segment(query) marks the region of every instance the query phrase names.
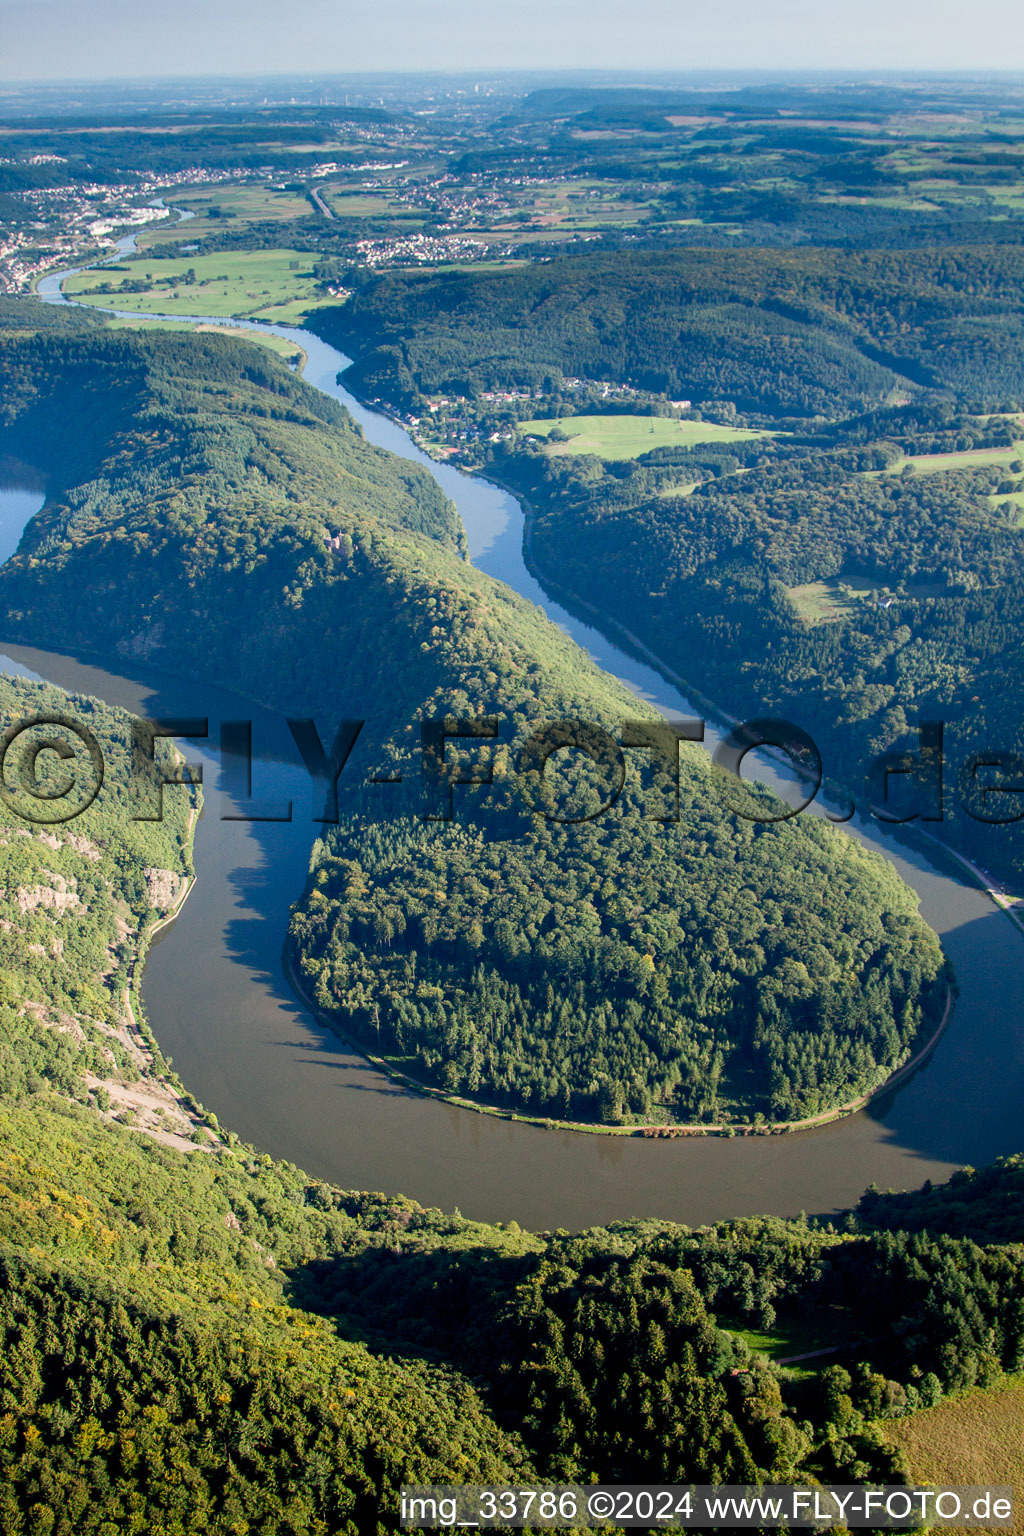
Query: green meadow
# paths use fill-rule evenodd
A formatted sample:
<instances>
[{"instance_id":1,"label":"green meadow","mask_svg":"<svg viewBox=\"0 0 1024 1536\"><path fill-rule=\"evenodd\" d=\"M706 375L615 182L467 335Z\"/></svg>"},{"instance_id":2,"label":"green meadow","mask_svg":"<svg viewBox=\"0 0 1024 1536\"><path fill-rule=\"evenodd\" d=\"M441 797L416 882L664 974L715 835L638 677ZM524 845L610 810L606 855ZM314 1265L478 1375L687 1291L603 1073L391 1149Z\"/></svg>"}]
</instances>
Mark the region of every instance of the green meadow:
<instances>
[{"instance_id":1,"label":"green meadow","mask_svg":"<svg viewBox=\"0 0 1024 1536\"><path fill-rule=\"evenodd\" d=\"M848 616L853 606L852 597L833 579L786 588L787 594L800 619L809 626L840 621Z\"/></svg>"},{"instance_id":2,"label":"green meadow","mask_svg":"<svg viewBox=\"0 0 1024 1536\"><path fill-rule=\"evenodd\" d=\"M271 184L221 185L215 187L177 190L169 200L173 208L184 208L196 216L184 224L173 224L169 221L162 221L145 229L137 239L140 248L170 240L191 241L235 227L240 223L289 221L306 217L314 218L314 210L303 192L289 191Z\"/></svg>"},{"instance_id":3,"label":"green meadow","mask_svg":"<svg viewBox=\"0 0 1024 1536\"><path fill-rule=\"evenodd\" d=\"M1024 443L1018 442L1011 447L991 448L941 454L915 455L904 457L894 463L887 473L899 473L906 464L912 464L916 473L935 473L968 468L980 468L996 466L1006 467L1019 460L1024 460Z\"/></svg>"},{"instance_id":4,"label":"green meadow","mask_svg":"<svg viewBox=\"0 0 1024 1536\"><path fill-rule=\"evenodd\" d=\"M271 249L156 259L146 257L114 267L91 269L67 280L64 291L76 300L140 314L256 318L286 323L300 323L312 308L334 302L320 291L312 272L314 254L290 249ZM134 291L140 281L146 285L141 291Z\"/></svg>"},{"instance_id":5,"label":"green meadow","mask_svg":"<svg viewBox=\"0 0 1024 1536\"><path fill-rule=\"evenodd\" d=\"M711 423L641 415L581 415L557 419L540 419L521 422L518 429L524 434L546 437L557 428L569 438L569 442L555 442L548 447L551 453L593 454L608 460L630 459L662 447L688 447L699 443L743 441L770 436L769 432L725 427Z\"/></svg>"}]
</instances>

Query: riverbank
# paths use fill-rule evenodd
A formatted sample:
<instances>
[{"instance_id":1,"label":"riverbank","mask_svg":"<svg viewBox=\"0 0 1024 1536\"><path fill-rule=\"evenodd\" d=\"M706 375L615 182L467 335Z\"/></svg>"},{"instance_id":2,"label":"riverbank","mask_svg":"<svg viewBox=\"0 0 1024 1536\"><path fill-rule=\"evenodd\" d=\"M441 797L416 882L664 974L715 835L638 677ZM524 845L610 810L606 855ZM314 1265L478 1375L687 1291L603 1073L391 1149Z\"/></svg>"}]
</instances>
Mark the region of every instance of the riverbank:
<instances>
[{"instance_id":1,"label":"riverbank","mask_svg":"<svg viewBox=\"0 0 1024 1536\"><path fill-rule=\"evenodd\" d=\"M489 1117L549 1130L589 1135L669 1140L717 1136L725 1138L786 1135L816 1129L857 1112L900 1086L927 1062L947 1028L953 1011L954 990L948 986L943 1014L939 1024L924 1046L876 1087L851 1100L810 1117L788 1121L696 1123L651 1122L616 1125L532 1115L456 1095L416 1079L386 1058L374 1054L311 996L299 972L290 943L286 940L282 961L288 981L309 1011L382 1073L407 1092Z\"/></svg>"},{"instance_id":2,"label":"riverbank","mask_svg":"<svg viewBox=\"0 0 1024 1536\"><path fill-rule=\"evenodd\" d=\"M695 1133L655 1146L635 1128L579 1126L587 1134L538 1137L535 1125L435 1098L344 1044L277 963L289 913L308 873L308 848L283 826L239 829L211 818L204 821L202 878L173 926L154 947L139 978L152 1030L183 1080L245 1140L349 1188L404 1190L426 1205L459 1209L483 1220L515 1217L523 1226L581 1229L643 1214L695 1224L757 1213L827 1212L854 1204L868 1184L904 1189L1018 1149L1013 1127L1023 1082L1015 1021L1024 1007L1024 965L1017 932L988 921L992 902L944 848L867 823L848 832L894 860L921 898L923 914L940 935L962 984L955 1022L927 1072L878 1085L879 1107L866 1114L838 1110L816 1136ZM654 670L550 599L523 563L523 509L487 478L426 459L399 425L366 407L339 383L351 360L308 332L280 326L282 336L309 349L307 380L349 410L372 443L427 467L464 516L475 565L537 604L608 671L665 710L701 714ZM240 718L250 705L190 683L181 695L160 676L161 712ZM35 656L24 663L69 687L128 703L124 677L81 671L67 659ZM275 758L266 791L287 799L307 792L306 772Z\"/></svg>"},{"instance_id":3,"label":"riverbank","mask_svg":"<svg viewBox=\"0 0 1024 1536\"><path fill-rule=\"evenodd\" d=\"M123 1004L129 1032L133 1038L143 1076L157 1094L166 1096L187 1122L192 1132L203 1130L219 1145L227 1146L222 1134L211 1122L211 1118L172 1070L148 1024L135 981L144 967L149 946L156 935L176 920L196 885L194 866L194 840L201 807L193 803L189 812L184 845L192 871L187 875L173 903L159 918L140 929L137 935L135 951L129 964ZM172 1133L159 1136L180 1147L182 1138ZM193 1151L198 1149L196 1143L186 1142L182 1150Z\"/></svg>"}]
</instances>

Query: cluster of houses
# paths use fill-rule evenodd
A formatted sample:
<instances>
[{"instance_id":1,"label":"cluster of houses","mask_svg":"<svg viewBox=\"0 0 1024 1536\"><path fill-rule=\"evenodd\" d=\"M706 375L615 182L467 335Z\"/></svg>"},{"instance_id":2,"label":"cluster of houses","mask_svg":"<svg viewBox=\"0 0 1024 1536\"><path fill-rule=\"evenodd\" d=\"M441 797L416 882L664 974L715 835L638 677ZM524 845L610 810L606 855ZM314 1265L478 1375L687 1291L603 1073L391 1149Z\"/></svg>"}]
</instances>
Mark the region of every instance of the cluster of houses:
<instances>
[{"instance_id":1,"label":"cluster of houses","mask_svg":"<svg viewBox=\"0 0 1024 1536\"><path fill-rule=\"evenodd\" d=\"M56 187L34 188L10 194L26 204L25 222L8 225L0 236L0 292L20 292L29 287L34 279L61 261L70 262L90 257L114 245L114 235L168 216L169 210L153 200L177 186L194 186L249 179L255 174L237 168L220 170L196 167L120 184L77 183ZM32 156L27 163L63 162L63 156Z\"/></svg>"},{"instance_id":2,"label":"cluster of houses","mask_svg":"<svg viewBox=\"0 0 1024 1536\"><path fill-rule=\"evenodd\" d=\"M408 263L420 265L456 261L476 260L489 256L510 254L510 247L495 247L470 237L449 235L433 236L417 234L374 240L368 239L357 241L357 250L361 259L370 267L401 263Z\"/></svg>"}]
</instances>

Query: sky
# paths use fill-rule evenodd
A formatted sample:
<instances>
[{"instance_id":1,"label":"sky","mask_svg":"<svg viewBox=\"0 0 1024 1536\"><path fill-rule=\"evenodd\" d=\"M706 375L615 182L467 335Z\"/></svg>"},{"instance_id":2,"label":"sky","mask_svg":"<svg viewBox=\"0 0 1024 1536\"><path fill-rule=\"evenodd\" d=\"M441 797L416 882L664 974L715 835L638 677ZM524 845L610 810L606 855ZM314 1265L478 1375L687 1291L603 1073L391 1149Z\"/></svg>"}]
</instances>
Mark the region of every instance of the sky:
<instances>
[{"instance_id":1,"label":"sky","mask_svg":"<svg viewBox=\"0 0 1024 1536\"><path fill-rule=\"evenodd\" d=\"M547 69L588 68L637 70L768 69L1024 71L1024 3L1020 0L701 0L360 0L115 0L0 0L0 79L8 81L276 73L346 74L359 71Z\"/></svg>"}]
</instances>

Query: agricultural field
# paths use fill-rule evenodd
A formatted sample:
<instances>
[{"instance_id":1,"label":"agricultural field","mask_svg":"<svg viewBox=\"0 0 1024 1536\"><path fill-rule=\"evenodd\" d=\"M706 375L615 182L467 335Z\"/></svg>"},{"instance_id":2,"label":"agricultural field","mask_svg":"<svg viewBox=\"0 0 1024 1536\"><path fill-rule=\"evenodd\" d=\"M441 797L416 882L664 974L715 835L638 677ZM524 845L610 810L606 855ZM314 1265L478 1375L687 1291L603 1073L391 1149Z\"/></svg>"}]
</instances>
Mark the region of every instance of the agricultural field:
<instances>
[{"instance_id":1,"label":"agricultural field","mask_svg":"<svg viewBox=\"0 0 1024 1536\"><path fill-rule=\"evenodd\" d=\"M593 454L608 460L630 459L662 447L688 447L699 443L745 441L774 435L769 432L725 427L711 423L641 415L580 415L566 418L532 420L519 423L519 432L528 435L547 437L556 429L565 434L569 441L550 443L548 451L552 453Z\"/></svg>"},{"instance_id":2,"label":"agricultural field","mask_svg":"<svg viewBox=\"0 0 1024 1536\"><path fill-rule=\"evenodd\" d=\"M335 216L340 219L361 219L397 221L401 226L401 233L415 232L422 227L427 210L424 205L402 200L387 189L367 189L361 186L327 184L317 184L317 189Z\"/></svg>"},{"instance_id":3,"label":"agricultural field","mask_svg":"<svg viewBox=\"0 0 1024 1536\"><path fill-rule=\"evenodd\" d=\"M649 218L652 210L650 201L625 189L613 190L606 184L594 181L580 180L551 184L529 189L529 194L520 201L512 217L538 228L554 228L570 232L632 226Z\"/></svg>"},{"instance_id":4,"label":"agricultural field","mask_svg":"<svg viewBox=\"0 0 1024 1536\"><path fill-rule=\"evenodd\" d=\"M469 226L475 231L512 242L561 241L610 229L633 228L646 222L652 214L654 204L641 193L627 187L618 188L601 182L581 179L546 183L506 192L505 206L481 206Z\"/></svg>"},{"instance_id":5,"label":"agricultural field","mask_svg":"<svg viewBox=\"0 0 1024 1536\"><path fill-rule=\"evenodd\" d=\"M912 465L916 473L936 473L969 468L1000 467L1006 468L1019 461L1024 462L1024 442L1017 441L1012 447L988 448L942 454L916 455L899 458L885 473L898 474L908 464Z\"/></svg>"},{"instance_id":6,"label":"agricultural field","mask_svg":"<svg viewBox=\"0 0 1024 1536\"><path fill-rule=\"evenodd\" d=\"M66 293L80 302L144 314L167 316L197 314L218 318L257 318L286 323L300 323L313 307L342 302L323 293L312 273L313 254L288 248L154 259L146 258L109 267L89 270L67 280Z\"/></svg>"},{"instance_id":7,"label":"agricultural field","mask_svg":"<svg viewBox=\"0 0 1024 1536\"><path fill-rule=\"evenodd\" d=\"M921 1484L972 1485L1009 1485L1014 1487L1017 1505L1012 1531L1024 1533L1024 1510L1019 1509L1021 1492L1024 1487L1024 1378L1015 1378L1008 1385L972 1391L900 1420L885 1422L885 1435L903 1449L909 1461L912 1482Z\"/></svg>"},{"instance_id":8,"label":"agricultural field","mask_svg":"<svg viewBox=\"0 0 1024 1536\"><path fill-rule=\"evenodd\" d=\"M246 223L283 222L315 216L311 204L302 192L284 190L282 183L227 185L178 190L168 196L169 206L189 211L195 217L171 228L168 221L161 221L143 230L136 241L140 249L172 239L191 241L222 233Z\"/></svg>"}]
</instances>

